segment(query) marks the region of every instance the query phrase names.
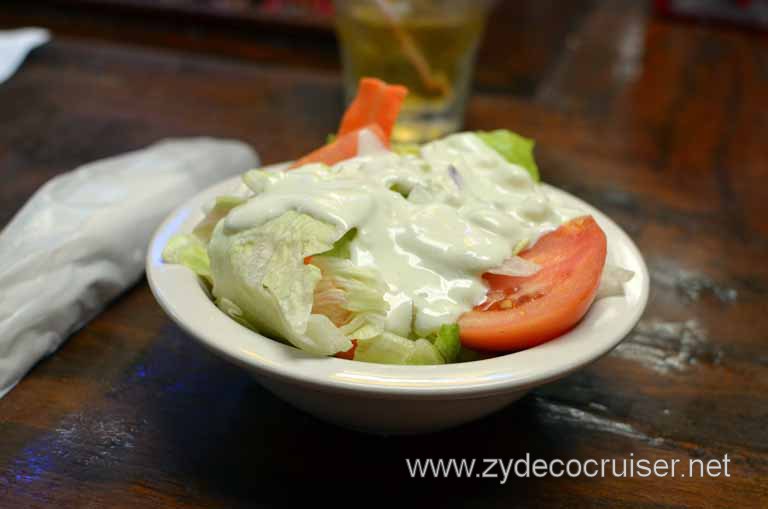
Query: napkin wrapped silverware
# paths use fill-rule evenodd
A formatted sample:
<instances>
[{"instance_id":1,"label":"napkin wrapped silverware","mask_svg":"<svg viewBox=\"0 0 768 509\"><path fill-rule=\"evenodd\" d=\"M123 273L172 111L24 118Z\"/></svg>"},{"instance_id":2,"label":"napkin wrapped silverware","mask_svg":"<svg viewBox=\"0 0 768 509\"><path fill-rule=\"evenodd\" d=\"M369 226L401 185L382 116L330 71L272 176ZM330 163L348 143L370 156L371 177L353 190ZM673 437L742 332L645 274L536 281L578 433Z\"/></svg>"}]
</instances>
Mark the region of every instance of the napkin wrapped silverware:
<instances>
[{"instance_id":1,"label":"napkin wrapped silverware","mask_svg":"<svg viewBox=\"0 0 768 509\"><path fill-rule=\"evenodd\" d=\"M0 83L4 82L14 74L26 57L30 51L50 40L50 34L47 30L40 28L21 28L23 29L7 30L0 31Z\"/></svg>"},{"instance_id":2,"label":"napkin wrapped silverware","mask_svg":"<svg viewBox=\"0 0 768 509\"><path fill-rule=\"evenodd\" d=\"M193 138L163 141L137 151L87 164L49 181L36 192L0 234L0 397L6 394L40 358L54 352L68 336L98 314L108 302L136 281L143 272L145 254L151 235L164 217L177 205L212 184L257 166L259 157L248 145L236 141Z\"/></svg>"}]
</instances>

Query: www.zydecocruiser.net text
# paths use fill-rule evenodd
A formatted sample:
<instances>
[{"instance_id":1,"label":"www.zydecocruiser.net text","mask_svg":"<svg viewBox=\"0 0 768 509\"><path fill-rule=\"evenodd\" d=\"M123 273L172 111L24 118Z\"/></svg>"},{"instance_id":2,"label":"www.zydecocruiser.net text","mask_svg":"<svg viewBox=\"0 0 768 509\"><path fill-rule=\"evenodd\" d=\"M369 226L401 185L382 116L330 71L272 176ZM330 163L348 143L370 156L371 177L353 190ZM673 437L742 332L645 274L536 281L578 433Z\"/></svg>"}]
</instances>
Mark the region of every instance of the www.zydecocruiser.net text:
<instances>
[{"instance_id":1,"label":"www.zydecocruiser.net text","mask_svg":"<svg viewBox=\"0 0 768 509\"><path fill-rule=\"evenodd\" d=\"M636 458L632 452L629 457L616 459L534 459L528 454L521 458L504 459L500 458L467 459L447 458L409 458L405 459L409 477L414 478L470 478L495 479L502 484L506 483L511 476L520 478L543 477L603 477L630 478L662 477L681 478L730 477L729 467L730 459L726 453L721 459L654 459Z\"/></svg>"}]
</instances>

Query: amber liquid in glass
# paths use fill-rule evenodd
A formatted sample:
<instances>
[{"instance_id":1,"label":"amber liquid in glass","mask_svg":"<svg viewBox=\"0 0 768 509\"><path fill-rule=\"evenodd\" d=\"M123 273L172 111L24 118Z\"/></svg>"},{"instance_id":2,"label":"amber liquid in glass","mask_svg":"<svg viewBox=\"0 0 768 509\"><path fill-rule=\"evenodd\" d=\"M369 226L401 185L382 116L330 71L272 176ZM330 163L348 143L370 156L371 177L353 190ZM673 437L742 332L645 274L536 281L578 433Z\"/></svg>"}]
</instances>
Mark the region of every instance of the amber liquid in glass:
<instances>
[{"instance_id":1,"label":"amber liquid in glass","mask_svg":"<svg viewBox=\"0 0 768 509\"><path fill-rule=\"evenodd\" d=\"M371 76L407 86L409 91L393 133L393 140L401 142L422 142L436 138L459 129L468 92L476 47L484 28L485 18L483 9L468 8L459 13L422 13L417 10L397 18L395 25L373 2L351 3L337 12L337 30L341 40L345 87L347 101L351 101L360 77ZM419 66L418 59L427 65Z\"/></svg>"}]
</instances>

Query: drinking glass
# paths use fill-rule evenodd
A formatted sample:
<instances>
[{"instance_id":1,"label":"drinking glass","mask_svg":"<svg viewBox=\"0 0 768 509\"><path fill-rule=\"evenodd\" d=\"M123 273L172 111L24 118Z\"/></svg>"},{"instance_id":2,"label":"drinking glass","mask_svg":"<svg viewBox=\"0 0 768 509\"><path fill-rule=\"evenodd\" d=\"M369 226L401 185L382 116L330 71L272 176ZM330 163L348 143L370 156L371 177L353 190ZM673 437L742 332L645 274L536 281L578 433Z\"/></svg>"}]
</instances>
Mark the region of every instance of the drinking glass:
<instances>
[{"instance_id":1,"label":"drinking glass","mask_svg":"<svg viewBox=\"0 0 768 509\"><path fill-rule=\"evenodd\" d=\"M460 129L469 90L476 51L483 32L492 0L335 0L337 34L340 41L345 96L348 103L355 95L359 78L366 76L376 77L390 83L406 85L409 90L391 137L397 142L422 142L437 138Z\"/></svg>"}]
</instances>

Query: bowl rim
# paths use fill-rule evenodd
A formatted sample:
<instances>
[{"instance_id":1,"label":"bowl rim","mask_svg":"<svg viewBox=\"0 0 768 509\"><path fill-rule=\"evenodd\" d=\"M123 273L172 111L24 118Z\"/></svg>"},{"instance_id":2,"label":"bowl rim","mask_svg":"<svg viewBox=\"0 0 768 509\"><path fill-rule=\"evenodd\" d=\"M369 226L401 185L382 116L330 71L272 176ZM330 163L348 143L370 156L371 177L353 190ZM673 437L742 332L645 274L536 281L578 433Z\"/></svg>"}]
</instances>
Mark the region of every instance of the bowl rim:
<instances>
[{"instance_id":1,"label":"bowl rim","mask_svg":"<svg viewBox=\"0 0 768 509\"><path fill-rule=\"evenodd\" d=\"M635 272L635 277L625 285L625 296L604 298L595 302L580 323L564 335L535 347L489 359L434 366L408 366L379 364L313 355L255 332L235 322L214 305L202 283L192 271L182 266L162 262L162 251L169 238L176 233L188 233L202 217L202 206L237 186L241 178L237 176L208 187L172 211L153 234L146 257L146 273L151 290L161 307L183 330L214 352L260 375L280 379L317 390L364 394L383 398L426 397L431 399L480 397L527 389L562 377L598 359L616 347L640 319L648 300L649 276L643 257L629 236L605 214L578 198L545 183L546 191L567 206L576 206L593 215L605 232L613 262ZM288 163L280 163L262 169L280 170Z\"/></svg>"}]
</instances>

